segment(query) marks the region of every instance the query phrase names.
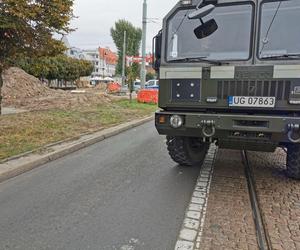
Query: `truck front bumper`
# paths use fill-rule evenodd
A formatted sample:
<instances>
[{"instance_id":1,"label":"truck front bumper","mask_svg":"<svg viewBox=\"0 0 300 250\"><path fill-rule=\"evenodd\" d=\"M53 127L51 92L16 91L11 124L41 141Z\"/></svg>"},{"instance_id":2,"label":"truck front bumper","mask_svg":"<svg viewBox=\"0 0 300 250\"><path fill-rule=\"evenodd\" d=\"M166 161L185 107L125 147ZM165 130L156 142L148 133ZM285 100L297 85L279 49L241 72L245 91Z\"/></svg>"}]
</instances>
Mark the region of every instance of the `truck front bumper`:
<instances>
[{"instance_id":1,"label":"truck front bumper","mask_svg":"<svg viewBox=\"0 0 300 250\"><path fill-rule=\"evenodd\" d=\"M253 115L229 113L219 113L211 114L196 112L174 112L158 111L156 114L155 124L159 134L165 135L178 136L200 137L206 140L218 140L220 144L227 148L235 142L240 142L239 145L252 143L255 148L259 144L271 144L275 146L281 143L293 142L289 138L288 133L294 139L298 139L300 123L300 117L296 117L280 115ZM171 125L170 120L173 115L179 115L183 120L182 126L178 128L173 128Z\"/></svg>"}]
</instances>

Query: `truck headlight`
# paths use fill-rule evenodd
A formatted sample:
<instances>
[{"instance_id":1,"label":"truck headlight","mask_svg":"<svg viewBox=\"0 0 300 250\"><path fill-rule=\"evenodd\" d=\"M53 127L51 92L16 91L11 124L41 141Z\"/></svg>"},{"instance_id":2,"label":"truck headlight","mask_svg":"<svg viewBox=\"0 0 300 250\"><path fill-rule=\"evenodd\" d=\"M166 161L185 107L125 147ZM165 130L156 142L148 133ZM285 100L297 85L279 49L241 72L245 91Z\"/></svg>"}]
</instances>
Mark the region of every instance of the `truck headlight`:
<instances>
[{"instance_id":1,"label":"truck headlight","mask_svg":"<svg viewBox=\"0 0 300 250\"><path fill-rule=\"evenodd\" d=\"M182 127L183 123L183 118L181 116L177 115L172 115L170 118L170 123L171 127L175 128L179 128Z\"/></svg>"}]
</instances>

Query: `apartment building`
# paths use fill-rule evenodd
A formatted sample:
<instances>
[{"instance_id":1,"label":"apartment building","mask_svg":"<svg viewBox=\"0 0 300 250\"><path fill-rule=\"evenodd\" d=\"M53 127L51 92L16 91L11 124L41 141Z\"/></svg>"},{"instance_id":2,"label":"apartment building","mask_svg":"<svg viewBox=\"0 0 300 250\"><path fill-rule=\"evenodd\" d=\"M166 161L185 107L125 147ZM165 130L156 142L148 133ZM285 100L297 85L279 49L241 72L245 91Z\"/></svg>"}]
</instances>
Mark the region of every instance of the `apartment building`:
<instances>
[{"instance_id":1,"label":"apartment building","mask_svg":"<svg viewBox=\"0 0 300 250\"><path fill-rule=\"evenodd\" d=\"M78 59L82 59L87 60L93 63L94 67L93 74L92 72L91 78L94 79L103 79L107 77L111 77L115 76L118 57L116 53L112 51L108 47L104 48L99 47L98 49L93 49L85 50L74 47L71 46L66 36L65 35L62 39L62 40L67 48L67 50L65 53L67 56Z\"/></svg>"},{"instance_id":2,"label":"apartment building","mask_svg":"<svg viewBox=\"0 0 300 250\"><path fill-rule=\"evenodd\" d=\"M116 53L112 51L108 48L103 48L99 47L98 52L99 50L100 63L101 61L102 76L107 77L111 77L115 76L116 71L116 67L118 59L118 57Z\"/></svg>"}]
</instances>

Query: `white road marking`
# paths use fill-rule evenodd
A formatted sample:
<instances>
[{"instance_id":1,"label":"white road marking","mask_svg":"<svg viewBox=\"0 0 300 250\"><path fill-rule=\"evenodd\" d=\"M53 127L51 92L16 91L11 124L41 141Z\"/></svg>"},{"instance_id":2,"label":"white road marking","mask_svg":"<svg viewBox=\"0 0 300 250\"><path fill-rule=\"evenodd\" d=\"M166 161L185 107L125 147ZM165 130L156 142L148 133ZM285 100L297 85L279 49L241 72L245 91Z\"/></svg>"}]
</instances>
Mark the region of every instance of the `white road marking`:
<instances>
[{"instance_id":1,"label":"white road marking","mask_svg":"<svg viewBox=\"0 0 300 250\"><path fill-rule=\"evenodd\" d=\"M140 244L140 243L139 239L131 238L129 242L130 243L122 246L121 246L120 250L135 250L136 248L135 246Z\"/></svg>"},{"instance_id":2,"label":"white road marking","mask_svg":"<svg viewBox=\"0 0 300 250\"><path fill-rule=\"evenodd\" d=\"M204 228L206 213L207 206L209 195L210 188L213 172L214 164L217 152L217 148L214 144L210 148L200 172L192 197L187 209L181 231L180 231L178 239L176 243L175 250L200 250L201 244L201 240Z\"/></svg>"},{"instance_id":3,"label":"white road marking","mask_svg":"<svg viewBox=\"0 0 300 250\"><path fill-rule=\"evenodd\" d=\"M135 248L133 246L129 245L124 245L119 249L122 250L135 250Z\"/></svg>"}]
</instances>

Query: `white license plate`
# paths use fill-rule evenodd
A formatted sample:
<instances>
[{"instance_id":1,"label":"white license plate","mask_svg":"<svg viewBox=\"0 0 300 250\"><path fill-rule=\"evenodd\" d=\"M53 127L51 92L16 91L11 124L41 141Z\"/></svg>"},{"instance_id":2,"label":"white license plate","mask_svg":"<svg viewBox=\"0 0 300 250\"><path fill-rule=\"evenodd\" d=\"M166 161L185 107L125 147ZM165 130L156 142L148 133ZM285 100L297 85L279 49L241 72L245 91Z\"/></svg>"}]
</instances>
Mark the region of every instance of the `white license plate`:
<instances>
[{"instance_id":1,"label":"white license plate","mask_svg":"<svg viewBox=\"0 0 300 250\"><path fill-rule=\"evenodd\" d=\"M275 97L258 97L240 96L229 96L228 98L229 106L232 107L253 107L270 108L274 108L275 106Z\"/></svg>"}]
</instances>

